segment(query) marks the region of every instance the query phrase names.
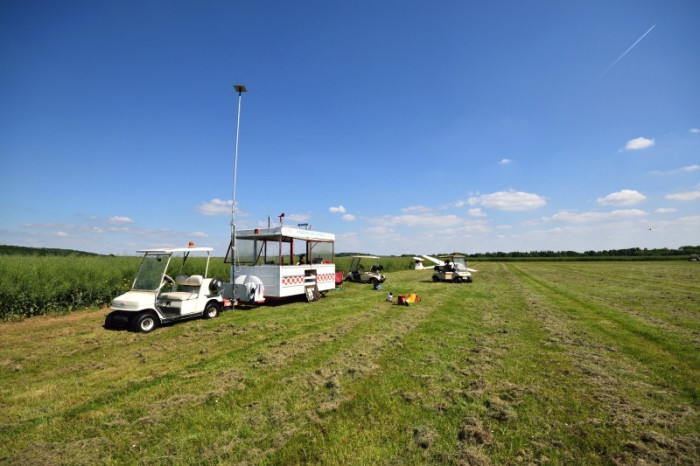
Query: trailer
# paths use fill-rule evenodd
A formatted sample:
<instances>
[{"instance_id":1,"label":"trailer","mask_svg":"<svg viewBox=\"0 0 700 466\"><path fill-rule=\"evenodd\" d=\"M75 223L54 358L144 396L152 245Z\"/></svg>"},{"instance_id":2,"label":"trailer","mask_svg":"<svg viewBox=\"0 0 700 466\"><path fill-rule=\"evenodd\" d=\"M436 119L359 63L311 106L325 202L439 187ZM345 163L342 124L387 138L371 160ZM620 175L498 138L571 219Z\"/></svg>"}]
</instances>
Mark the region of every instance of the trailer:
<instances>
[{"instance_id":1,"label":"trailer","mask_svg":"<svg viewBox=\"0 0 700 466\"><path fill-rule=\"evenodd\" d=\"M268 299L286 298L303 295L310 301L317 299L320 295L335 288L336 278L334 258L335 234L284 226L241 230L235 231L235 247L229 247L228 252L233 251L233 258L227 253L226 262L231 263L232 277L231 283L226 284L224 295L239 302L262 302Z\"/></svg>"}]
</instances>

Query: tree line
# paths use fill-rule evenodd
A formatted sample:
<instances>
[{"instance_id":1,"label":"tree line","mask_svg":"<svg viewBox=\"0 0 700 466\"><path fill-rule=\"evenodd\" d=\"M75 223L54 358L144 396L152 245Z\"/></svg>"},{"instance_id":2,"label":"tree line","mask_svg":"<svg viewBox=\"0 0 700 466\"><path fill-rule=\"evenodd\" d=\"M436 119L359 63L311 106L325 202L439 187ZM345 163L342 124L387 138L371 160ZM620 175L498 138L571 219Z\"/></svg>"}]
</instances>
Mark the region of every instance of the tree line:
<instances>
[{"instance_id":1,"label":"tree line","mask_svg":"<svg viewBox=\"0 0 700 466\"><path fill-rule=\"evenodd\" d=\"M5 245L0 245L0 256L10 256L14 255L33 256L97 256L98 254L68 249L50 248L40 248Z\"/></svg>"},{"instance_id":2,"label":"tree line","mask_svg":"<svg viewBox=\"0 0 700 466\"><path fill-rule=\"evenodd\" d=\"M538 258L550 258L554 257L569 258L579 257L583 258L588 257L669 257L688 256L700 254L700 246L683 246L676 249L666 248L651 248L653 249L635 247L631 248L603 250L598 251L590 250L582 252L572 251L554 251L550 250L523 252L493 252L466 254L463 255L473 258L500 257L525 258L529 257Z\"/></svg>"}]
</instances>

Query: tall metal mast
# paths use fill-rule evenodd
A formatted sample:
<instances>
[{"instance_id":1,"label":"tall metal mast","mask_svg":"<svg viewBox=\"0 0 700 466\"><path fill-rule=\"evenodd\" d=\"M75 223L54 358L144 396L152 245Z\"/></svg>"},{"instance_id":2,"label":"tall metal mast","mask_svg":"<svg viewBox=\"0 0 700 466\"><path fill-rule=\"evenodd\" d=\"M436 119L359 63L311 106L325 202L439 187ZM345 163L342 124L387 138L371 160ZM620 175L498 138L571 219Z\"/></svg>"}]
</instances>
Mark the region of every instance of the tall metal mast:
<instances>
[{"instance_id":1,"label":"tall metal mast","mask_svg":"<svg viewBox=\"0 0 700 466\"><path fill-rule=\"evenodd\" d=\"M235 152L234 161L233 184L231 218L231 248L230 255L231 259L230 276L230 280L232 288L232 299L235 299L235 285L234 274L236 255L235 211L237 206L236 201L237 159L238 161L239 136L242 94L243 93L248 91L244 85L234 85L233 88L238 94L237 124L236 125Z\"/></svg>"}]
</instances>

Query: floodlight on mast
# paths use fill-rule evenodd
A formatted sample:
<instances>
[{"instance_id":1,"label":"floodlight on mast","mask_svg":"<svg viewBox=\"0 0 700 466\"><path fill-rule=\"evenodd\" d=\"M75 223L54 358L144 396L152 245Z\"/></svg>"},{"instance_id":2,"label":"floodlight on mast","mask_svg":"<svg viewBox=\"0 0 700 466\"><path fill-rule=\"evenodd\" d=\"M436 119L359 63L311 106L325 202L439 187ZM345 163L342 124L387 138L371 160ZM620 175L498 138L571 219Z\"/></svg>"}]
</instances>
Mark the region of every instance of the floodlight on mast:
<instances>
[{"instance_id":1,"label":"floodlight on mast","mask_svg":"<svg viewBox=\"0 0 700 466\"><path fill-rule=\"evenodd\" d=\"M236 193L237 167L239 144L240 119L241 111L242 93L247 92L245 85L234 85L233 88L238 94L237 120L236 127L235 150L234 161L233 184L231 218L231 259L230 280L232 287L235 282L234 277L234 270L236 257L235 226Z\"/></svg>"}]
</instances>

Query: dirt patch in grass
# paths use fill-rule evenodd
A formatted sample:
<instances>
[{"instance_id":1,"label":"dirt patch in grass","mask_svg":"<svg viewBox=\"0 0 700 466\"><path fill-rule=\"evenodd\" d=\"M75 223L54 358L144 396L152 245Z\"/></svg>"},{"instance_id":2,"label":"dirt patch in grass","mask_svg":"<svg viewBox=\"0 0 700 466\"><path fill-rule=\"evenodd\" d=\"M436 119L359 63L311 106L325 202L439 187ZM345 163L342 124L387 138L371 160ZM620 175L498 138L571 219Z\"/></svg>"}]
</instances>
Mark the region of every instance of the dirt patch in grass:
<instances>
[{"instance_id":1,"label":"dirt patch in grass","mask_svg":"<svg viewBox=\"0 0 700 466\"><path fill-rule=\"evenodd\" d=\"M470 415L463 420L458 435L458 439L462 442L473 445L490 445L493 440L493 435L484 425L481 419Z\"/></svg>"},{"instance_id":2,"label":"dirt patch in grass","mask_svg":"<svg viewBox=\"0 0 700 466\"><path fill-rule=\"evenodd\" d=\"M422 425L414 428L412 434L414 443L419 447L423 449L427 449L431 447L435 441L439 438L439 433L430 426Z\"/></svg>"},{"instance_id":3,"label":"dirt patch in grass","mask_svg":"<svg viewBox=\"0 0 700 466\"><path fill-rule=\"evenodd\" d=\"M86 465L103 464L107 462L111 459L110 450L111 443L107 438L98 437L94 438L83 439L68 443L37 442L19 452L12 459L12 464L18 466L53 465L69 464L78 465ZM3 462L4 458L0 457L0 462Z\"/></svg>"},{"instance_id":4,"label":"dirt patch in grass","mask_svg":"<svg viewBox=\"0 0 700 466\"><path fill-rule=\"evenodd\" d=\"M493 464L486 453L482 448L467 444L461 444L459 452L455 459L456 464L463 466L489 466Z\"/></svg>"}]
</instances>

